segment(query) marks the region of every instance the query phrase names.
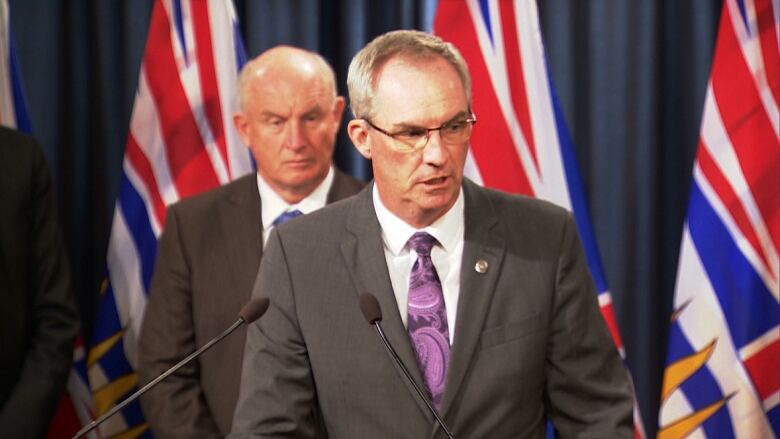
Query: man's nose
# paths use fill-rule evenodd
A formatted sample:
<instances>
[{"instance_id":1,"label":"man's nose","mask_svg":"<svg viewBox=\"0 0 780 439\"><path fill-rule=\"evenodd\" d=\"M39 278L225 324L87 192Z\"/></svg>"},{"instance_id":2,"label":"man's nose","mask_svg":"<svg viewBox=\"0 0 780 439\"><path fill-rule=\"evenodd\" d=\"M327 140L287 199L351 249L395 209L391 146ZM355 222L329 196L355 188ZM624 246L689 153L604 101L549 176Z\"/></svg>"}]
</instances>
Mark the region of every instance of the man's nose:
<instances>
[{"instance_id":1,"label":"man's nose","mask_svg":"<svg viewBox=\"0 0 780 439\"><path fill-rule=\"evenodd\" d=\"M293 120L289 122L286 131L285 143L288 148L296 150L301 148L306 145L306 134L304 125L302 122Z\"/></svg>"},{"instance_id":2,"label":"man's nose","mask_svg":"<svg viewBox=\"0 0 780 439\"><path fill-rule=\"evenodd\" d=\"M442 143L440 131L430 131L428 140L423 150L423 160L427 163L436 166L442 165L446 159L446 152Z\"/></svg>"}]
</instances>

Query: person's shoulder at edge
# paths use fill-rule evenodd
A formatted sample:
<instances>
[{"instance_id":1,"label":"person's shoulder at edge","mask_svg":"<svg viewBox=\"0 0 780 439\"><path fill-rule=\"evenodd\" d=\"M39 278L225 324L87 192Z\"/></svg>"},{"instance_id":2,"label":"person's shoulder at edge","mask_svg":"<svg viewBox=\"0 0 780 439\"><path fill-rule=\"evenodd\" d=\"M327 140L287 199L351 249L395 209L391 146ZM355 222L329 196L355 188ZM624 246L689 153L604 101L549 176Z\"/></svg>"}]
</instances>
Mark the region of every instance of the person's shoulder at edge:
<instances>
[{"instance_id":1,"label":"person's shoulder at edge","mask_svg":"<svg viewBox=\"0 0 780 439\"><path fill-rule=\"evenodd\" d=\"M170 205L169 208L179 211L183 210L190 211L207 211L212 208L214 203L227 197L238 196L248 192L247 186L256 185L256 174L252 172L232 181L194 196L184 198Z\"/></svg>"}]
</instances>

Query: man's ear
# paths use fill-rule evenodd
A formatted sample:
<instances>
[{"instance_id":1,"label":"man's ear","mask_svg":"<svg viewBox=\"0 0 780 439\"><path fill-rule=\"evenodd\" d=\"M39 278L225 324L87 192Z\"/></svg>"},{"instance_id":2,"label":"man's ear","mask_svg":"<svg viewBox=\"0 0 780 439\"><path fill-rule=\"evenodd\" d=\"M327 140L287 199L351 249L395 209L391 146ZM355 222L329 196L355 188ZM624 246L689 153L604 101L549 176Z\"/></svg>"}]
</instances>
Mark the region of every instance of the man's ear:
<instances>
[{"instance_id":1,"label":"man's ear","mask_svg":"<svg viewBox=\"0 0 780 439\"><path fill-rule=\"evenodd\" d=\"M239 135L245 145L250 146L248 133L249 129L248 124L248 120L245 114L241 112L236 112L233 116L233 121Z\"/></svg>"},{"instance_id":2,"label":"man's ear","mask_svg":"<svg viewBox=\"0 0 780 439\"><path fill-rule=\"evenodd\" d=\"M353 144L360 154L366 159L371 160L371 153L370 142L366 122L360 119L353 119L348 124L347 128L348 134Z\"/></svg>"},{"instance_id":3,"label":"man's ear","mask_svg":"<svg viewBox=\"0 0 780 439\"><path fill-rule=\"evenodd\" d=\"M333 115L334 119L339 122L342 120L343 113L345 109L346 105L345 98L341 96L337 96L336 101L334 106Z\"/></svg>"}]
</instances>

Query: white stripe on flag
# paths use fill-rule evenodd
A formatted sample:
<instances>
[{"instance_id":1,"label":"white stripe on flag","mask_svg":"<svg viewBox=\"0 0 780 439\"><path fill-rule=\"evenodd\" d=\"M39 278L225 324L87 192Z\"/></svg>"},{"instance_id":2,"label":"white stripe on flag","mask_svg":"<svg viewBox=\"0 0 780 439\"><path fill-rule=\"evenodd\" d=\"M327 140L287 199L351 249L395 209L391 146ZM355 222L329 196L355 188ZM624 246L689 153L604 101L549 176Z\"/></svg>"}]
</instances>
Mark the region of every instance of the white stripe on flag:
<instances>
[{"instance_id":1,"label":"white stripe on flag","mask_svg":"<svg viewBox=\"0 0 780 439\"><path fill-rule=\"evenodd\" d=\"M3 125L14 128L17 126L11 80L12 76L10 61L10 22L8 5L6 0L0 1L0 125Z\"/></svg>"},{"instance_id":2,"label":"white stripe on flag","mask_svg":"<svg viewBox=\"0 0 780 439\"><path fill-rule=\"evenodd\" d=\"M539 24L536 2L528 2L527 6L515 4L514 10L518 29L519 46L524 59L523 66L528 103L532 103L534 111L530 113L541 177L539 186L535 187L537 197L557 204L572 211L572 205L563 165L557 125L552 103L552 96L545 58L541 31Z\"/></svg>"},{"instance_id":3,"label":"white stripe on flag","mask_svg":"<svg viewBox=\"0 0 780 439\"><path fill-rule=\"evenodd\" d=\"M179 200L179 195L170 172L170 168L167 157L166 145L162 136L159 114L149 87L143 65L140 71L138 88L131 120L130 132L140 148L144 152L152 167L157 184L157 190L161 190L161 196L166 206ZM161 230L163 225L156 228ZM160 236L156 230L156 236Z\"/></svg>"},{"instance_id":4,"label":"white stripe on flag","mask_svg":"<svg viewBox=\"0 0 780 439\"><path fill-rule=\"evenodd\" d=\"M237 83L236 78L239 68L235 54L236 48L235 34L232 29L218 24L226 22L235 23L235 13L232 2L209 2L209 16L211 21L212 37L212 43L215 54L222 54L222 62L215 62L216 73L221 102L222 120L224 124L224 133L228 148L228 166L230 179L234 179L253 171L251 156L249 150L243 143L238 134L237 130L232 127L234 110L239 108Z\"/></svg>"},{"instance_id":5,"label":"white stripe on flag","mask_svg":"<svg viewBox=\"0 0 780 439\"><path fill-rule=\"evenodd\" d=\"M702 142L721 171L739 197L740 201L748 216L753 228L757 233L760 244L770 263L776 267L780 266L780 260L773 244L766 224L754 198L748 182L744 174L733 144L724 126L720 110L717 104L711 82L708 85L701 130ZM773 278L772 272L756 254L752 249L750 261L763 277ZM729 216L729 226L734 223L728 210L724 208L722 216ZM777 292L777 277L766 285L773 285L772 291ZM732 231L730 226L729 231L736 233L744 240L743 234L739 231ZM776 270L773 276L777 276ZM753 247L748 243L744 243L747 245ZM738 229L734 224L733 228ZM712 198L720 198L716 196Z\"/></svg>"},{"instance_id":6,"label":"white stripe on flag","mask_svg":"<svg viewBox=\"0 0 780 439\"><path fill-rule=\"evenodd\" d=\"M145 289L143 285L139 255L134 242L127 227L121 207L117 204L115 211L107 257L108 270L118 314L123 328L125 328L124 341L125 354L130 365L135 369L137 362L137 351L135 343L140 333L140 326L146 299L143 293Z\"/></svg>"},{"instance_id":7,"label":"white stripe on flag","mask_svg":"<svg viewBox=\"0 0 780 439\"><path fill-rule=\"evenodd\" d=\"M780 112L767 80L760 40L760 33L757 27L758 24L753 0L743 0L751 28L749 34L736 2L725 2L729 9L732 25L735 30L741 53L746 62L752 78L756 83L761 102L770 119L774 121L780 120ZM774 28L777 33L778 27L778 5L774 4ZM776 136L780 137L780 123L771 124Z\"/></svg>"},{"instance_id":8,"label":"white stripe on flag","mask_svg":"<svg viewBox=\"0 0 780 439\"><path fill-rule=\"evenodd\" d=\"M513 145L520 158L520 163L535 195L541 184L541 177L538 172L528 145L518 121L518 119L511 101L511 94L503 58L496 53L487 30L481 16L480 6L473 1L467 1L468 8L471 15L471 19L477 33L477 41L484 61L491 79L491 84L485 84L486 87L493 87L501 112L501 116L505 123L512 138ZM496 41L504 37L494 30L493 35ZM499 117L491 114L487 117Z\"/></svg>"},{"instance_id":9,"label":"white stripe on flag","mask_svg":"<svg viewBox=\"0 0 780 439\"><path fill-rule=\"evenodd\" d=\"M706 366L717 382L723 395L727 395L736 392L727 404L736 437L771 437L771 428L768 424L762 408L758 404L758 397L736 351L720 304L692 240L686 223L682 244L675 299L675 309L687 302L686 308L678 317L678 324L693 349L698 351L713 341L712 334L716 334L718 338L712 356ZM681 413L691 413L690 409L686 411L678 411L679 407L667 404L662 405L661 424L666 425L673 420L679 419ZM679 389L674 393L682 393Z\"/></svg>"}]
</instances>

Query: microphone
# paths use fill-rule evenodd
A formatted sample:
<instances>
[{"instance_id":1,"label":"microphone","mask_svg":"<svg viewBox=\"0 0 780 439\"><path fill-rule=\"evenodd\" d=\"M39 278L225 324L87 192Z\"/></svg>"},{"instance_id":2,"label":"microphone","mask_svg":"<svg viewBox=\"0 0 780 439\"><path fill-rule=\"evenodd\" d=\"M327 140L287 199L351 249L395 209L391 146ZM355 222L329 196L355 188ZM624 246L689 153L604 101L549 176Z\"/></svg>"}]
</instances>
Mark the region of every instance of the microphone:
<instances>
[{"instance_id":1,"label":"microphone","mask_svg":"<svg viewBox=\"0 0 780 439\"><path fill-rule=\"evenodd\" d=\"M227 336L233 332L240 326L244 324L251 324L262 316L267 310L270 304L269 298L261 297L248 302L238 313L239 317L233 324L220 334L209 341L200 348L147 384L97 419L85 426L74 435L72 439L77 439L88 433L127 405L132 402L161 381L197 357Z\"/></svg>"},{"instance_id":2,"label":"microphone","mask_svg":"<svg viewBox=\"0 0 780 439\"><path fill-rule=\"evenodd\" d=\"M414 380L409 371L405 366L385 335L381 325L382 315L380 306L375 296L367 292L359 295L359 305L364 317L376 330L386 350L396 364L403 372L407 379L412 385L420 399L422 400L448 438L454 439L453 435L444 423L437 410L430 403L418 384Z\"/></svg>"}]
</instances>

